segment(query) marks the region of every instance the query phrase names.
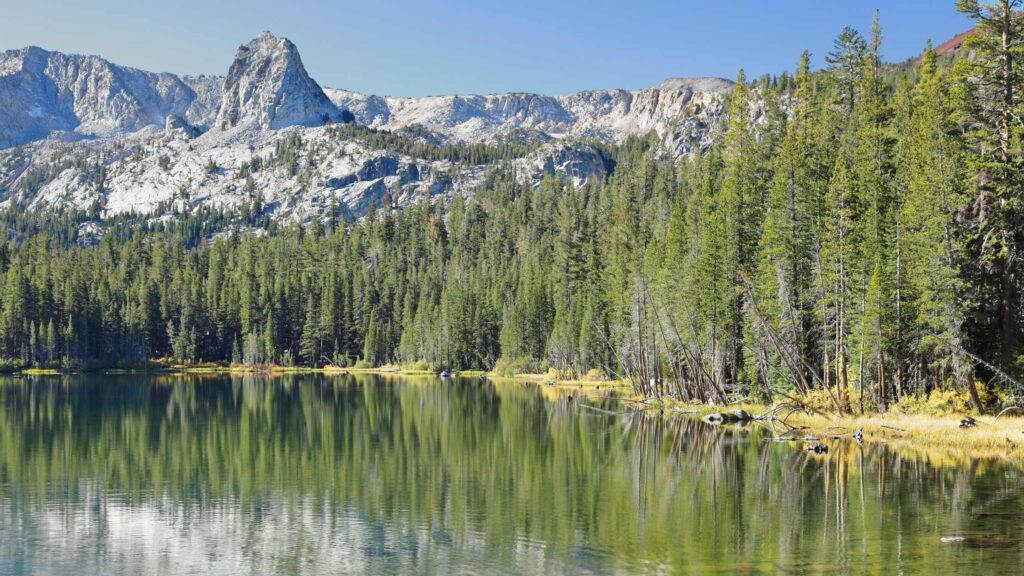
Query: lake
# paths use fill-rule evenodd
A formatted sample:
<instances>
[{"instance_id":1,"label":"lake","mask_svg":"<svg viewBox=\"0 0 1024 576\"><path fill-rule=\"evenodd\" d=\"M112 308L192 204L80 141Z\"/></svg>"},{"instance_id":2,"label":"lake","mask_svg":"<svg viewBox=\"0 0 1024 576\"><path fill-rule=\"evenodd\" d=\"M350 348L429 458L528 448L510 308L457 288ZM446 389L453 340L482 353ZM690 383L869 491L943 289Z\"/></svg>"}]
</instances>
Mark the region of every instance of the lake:
<instances>
[{"instance_id":1,"label":"lake","mask_svg":"<svg viewBox=\"0 0 1024 576\"><path fill-rule=\"evenodd\" d=\"M628 413L613 400L575 398L545 386L477 380L367 376L80 375L0 379L0 574L531 574L776 574L1014 574L1024 572L1024 476L1018 463L930 453L902 453L885 446L834 442L828 454L810 454L798 444L767 442L764 428L714 427L689 418Z\"/></svg>"}]
</instances>

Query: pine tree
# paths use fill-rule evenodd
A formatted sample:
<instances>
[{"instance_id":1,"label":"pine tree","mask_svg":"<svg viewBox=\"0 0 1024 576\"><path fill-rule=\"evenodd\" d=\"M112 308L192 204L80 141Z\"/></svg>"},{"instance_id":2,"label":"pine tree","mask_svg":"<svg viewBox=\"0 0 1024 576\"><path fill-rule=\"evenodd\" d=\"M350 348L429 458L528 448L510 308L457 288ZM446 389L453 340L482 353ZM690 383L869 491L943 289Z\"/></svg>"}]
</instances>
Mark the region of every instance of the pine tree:
<instances>
[{"instance_id":1,"label":"pine tree","mask_svg":"<svg viewBox=\"0 0 1024 576\"><path fill-rule=\"evenodd\" d=\"M958 59L954 72L954 83L957 87L957 121L968 140L968 147L976 153L965 157L970 161L972 203L974 221L967 247L972 268L969 273L977 279L973 299L981 306L980 325L973 327L975 332L997 331L1000 336L999 355L992 360L1011 370L1017 361L1021 320L1020 255L1024 237L1019 224L1024 218L1021 141L1023 129L1016 119L1021 116L1021 100L1022 78L1017 61L1021 55L1024 38L1024 22L1017 13L1024 3L1020 0L1001 0L987 5L974 0L958 0L957 9L976 22L975 33L965 40L964 49L972 52L972 57Z\"/></svg>"},{"instance_id":2,"label":"pine tree","mask_svg":"<svg viewBox=\"0 0 1024 576\"><path fill-rule=\"evenodd\" d=\"M320 317L314 306L314 300L311 294L307 297L305 319L303 325L300 343L300 357L306 365L315 367L319 365L320 361L320 346L322 337L320 328Z\"/></svg>"},{"instance_id":3,"label":"pine tree","mask_svg":"<svg viewBox=\"0 0 1024 576\"><path fill-rule=\"evenodd\" d=\"M824 381L827 389L830 381L834 383L837 406L842 412L847 406L848 376L848 338L850 322L851 289L850 284L851 264L854 260L856 244L853 236L854 218L861 210L851 192L847 154L841 153L837 158L825 199L824 206L819 275L820 289L823 295L819 310L823 331L823 364L825 376Z\"/></svg>"},{"instance_id":4,"label":"pine tree","mask_svg":"<svg viewBox=\"0 0 1024 576\"><path fill-rule=\"evenodd\" d=\"M854 142L851 190L861 210L854 222L855 261L850 262L850 291L854 306L850 311L850 326L854 328L851 340L858 360L857 381L861 396L869 378L877 383L879 391L886 387L885 363L889 350L891 309L895 270L889 257L894 247L894 214L892 197L888 183L892 181L891 143L887 137L887 124L891 115L885 103L879 72L881 61L879 50L881 34L876 10L871 40L863 56L859 90L860 96L854 107ZM869 306L868 297L873 283L874 300Z\"/></svg>"},{"instance_id":5,"label":"pine tree","mask_svg":"<svg viewBox=\"0 0 1024 576\"><path fill-rule=\"evenodd\" d=\"M974 387L969 365L964 355L962 326L964 321L958 264L961 259L961 242L952 232L955 216L963 207L963 195L959 188L960 175L957 169L959 153L952 132L942 81L937 69L936 56L929 42L921 59L920 75L912 94L913 104L908 140L907 177L908 189L901 208L900 220L904 230L906 285L914 316L911 322L913 341L923 364L950 378L959 387L970 391L978 409L982 409Z\"/></svg>"},{"instance_id":6,"label":"pine tree","mask_svg":"<svg viewBox=\"0 0 1024 576\"><path fill-rule=\"evenodd\" d=\"M362 353L362 360L372 366L378 365L384 359L380 357L379 349L380 345L379 340L379 332L377 320L377 314L375 310L370 313L368 325L365 336Z\"/></svg>"},{"instance_id":7,"label":"pine tree","mask_svg":"<svg viewBox=\"0 0 1024 576\"><path fill-rule=\"evenodd\" d=\"M808 162L811 151L808 139L808 126L812 122L813 96L809 68L809 56L806 52L801 56L796 75L795 112L787 127L780 151L775 160L774 175L765 204L765 218L758 246L757 269L753 284L750 320L750 344L758 359L758 370L763 373L768 387L792 384L798 391L805 392L813 386L809 368L815 363L806 356L806 333L810 322L811 272L814 263L815 221L819 206L809 172Z\"/></svg>"},{"instance_id":8,"label":"pine tree","mask_svg":"<svg viewBox=\"0 0 1024 576\"><path fill-rule=\"evenodd\" d=\"M847 26L841 32L834 42L833 51L826 56L825 60L830 65L838 86L837 95L849 114L852 114L854 105L856 100L858 80L866 57L867 43L859 32L851 27Z\"/></svg>"},{"instance_id":9,"label":"pine tree","mask_svg":"<svg viewBox=\"0 0 1024 576\"><path fill-rule=\"evenodd\" d=\"M749 95L742 69L738 75L731 97L728 115L729 122L722 146L723 153L722 178L720 188L714 198L714 206L709 215L709 228L704 237L707 244L703 250L714 261L710 262L714 301L712 308L711 321L713 325L711 343L715 379L721 386L728 382L736 383L742 370L742 310L743 278L749 275L760 227L759 207L753 202L755 177L753 163L753 150L754 140L749 123Z\"/></svg>"},{"instance_id":10,"label":"pine tree","mask_svg":"<svg viewBox=\"0 0 1024 576\"><path fill-rule=\"evenodd\" d=\"M52 316L47 323L45 338L46 361L50 363L54 362L58 357L58 346L56 330Z\"/></svg>"}]
</instances>

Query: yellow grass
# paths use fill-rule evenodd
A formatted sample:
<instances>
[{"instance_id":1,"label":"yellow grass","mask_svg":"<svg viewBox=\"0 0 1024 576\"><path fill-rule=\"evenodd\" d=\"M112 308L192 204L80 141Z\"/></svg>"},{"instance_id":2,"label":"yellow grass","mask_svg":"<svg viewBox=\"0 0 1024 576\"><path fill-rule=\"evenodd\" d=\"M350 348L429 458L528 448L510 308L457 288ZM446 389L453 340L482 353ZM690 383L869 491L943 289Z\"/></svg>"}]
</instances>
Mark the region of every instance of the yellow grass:
<instances>
[{"instance_id":1,"label":"yellow grass","mask_svg":"<svg viewBox=\"0 0 1024 576\"><path fill-rule=\"evenodd\" d=\"M798 413L785 420L790 426L805 427L812 433L831 433L848 436L860 428L865 441L883 442L900 447L939 448L944 450L973 455L998 456L1010 455L1016 458L1024 458L1024 418L1017 416L1003 416L997 419L993 416L976 417L976 426L968 428L960 428L961 417L893 414L874 414L855 416L834 416Z\"/></svg>"},{"instance_id":2,"label":"yellow grass","mask_svg":"<svg viewBox=\"0 0 1024 576\"><path fill-rule=\"evenodd\" d=\"M542 396L547 400L556 401L566 400L569 396L578 397L597 398L612 395L619 396L626 388L624 381L614 380L593 381L587 380L554 380L550 378L551 374L518 374L512 377L503 377L491 373L487 374L488 380L509 384L516 384L537 386Z\"/></svg>"},{"instance_id":3,"label":"yellow grass","mask_svg":"<svg viewBox=\"0 0 1024 576\"><path fill-rule=\"evenodd\" d=\"M487 372L482 370L463 370L456 373L457 376L463 378L477 378L482 377L487 375Z\"/></svg>"},{"instance_id":4,"label":"yellow grass","mask_svg":"<svg viewBox=\"0 0 1024 576\"><path fill-rule=\"evenodd\" d=\"M776 419L761 422L780 435L789 432L790 436L852 439L854 432L860 428L864 443L882 443L903 451L911 451L926 455L937 461L946 461L952 458L975 458L1008 457L1020 460L1024 458L1024 416L974 416L976 423L975 427L960 428L961 415L944 415L881 413L842 416L825 412L796 412L780 411ZM660 400L630 396L624 400L637 408L669 415L683 413L699 418L712 413L742 409L754 416L763 415L769 411L768 407L750 403L715 406L684 403L668 399Z\"/></svg>"}]
</instances>

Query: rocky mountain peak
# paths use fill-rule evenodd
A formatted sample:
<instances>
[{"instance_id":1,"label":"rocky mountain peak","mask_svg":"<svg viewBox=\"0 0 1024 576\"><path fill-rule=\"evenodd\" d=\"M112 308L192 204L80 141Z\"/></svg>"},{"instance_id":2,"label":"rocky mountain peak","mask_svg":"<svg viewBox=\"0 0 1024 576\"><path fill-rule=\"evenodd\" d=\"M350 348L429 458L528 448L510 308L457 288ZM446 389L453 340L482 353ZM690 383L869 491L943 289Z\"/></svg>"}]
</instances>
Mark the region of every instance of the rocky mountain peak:
<instances>
[{"instance_id":1,"label":"rocky mountain peak","mask_svg":"<svg viewBox=\"0 0 1024 576\"><path fill-rule=\"evenodd\" d=\"M229 129L238 126L255 126L265 129L275 129L293 125L312 126L323 124L328 120L341 120L341 111L327 98L320 86L307 74L295 45L286 38L279 38L268 32L263 32L247 44L240 46L225 80L216 125L219 129Z\"/></svg>"},{"instance_id":2,"label":"rocky mountain peak","mask_svg":"<svg viewBox=\"0 0 1024 576\"><path fill-rule=\"evenodd\" d=\"M50 52L37 46L29 46L18 50L10 50L0 56L0 61L3 61L5 67L10 68L9 72L24 69L32 70L45 68Z\"/></svg>"}]
</instances>

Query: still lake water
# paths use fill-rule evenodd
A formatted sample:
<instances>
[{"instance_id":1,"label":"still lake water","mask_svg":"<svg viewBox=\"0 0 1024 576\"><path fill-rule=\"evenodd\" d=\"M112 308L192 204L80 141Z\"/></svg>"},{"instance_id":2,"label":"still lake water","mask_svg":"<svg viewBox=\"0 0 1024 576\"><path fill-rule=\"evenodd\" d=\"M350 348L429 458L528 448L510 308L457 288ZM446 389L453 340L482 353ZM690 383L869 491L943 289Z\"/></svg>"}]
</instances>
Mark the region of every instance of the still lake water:
<instances>
[{"instance_id":1,"label":"still lake water","mask_svg":"<svg viewBox=\"0 0 1024 576\"><path fill-rule=\"evenodd\" d=\"M883 446L835 445L827 455L811 455L795 445L764 442L764 431L715 428L690 419L598 412L542 386L480 381L346 376L233 377L91 376L0 379L0 574L337 574L341 573L544 574L676 573L685 574L1018 574L1024 572L1024 474L1018 464L899 453ZM943 536L963 537L961 542L941 542Z\"/></svg>"}]
</instances>

